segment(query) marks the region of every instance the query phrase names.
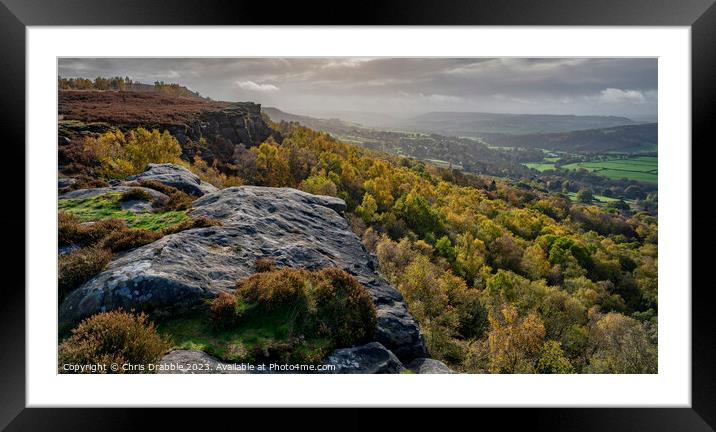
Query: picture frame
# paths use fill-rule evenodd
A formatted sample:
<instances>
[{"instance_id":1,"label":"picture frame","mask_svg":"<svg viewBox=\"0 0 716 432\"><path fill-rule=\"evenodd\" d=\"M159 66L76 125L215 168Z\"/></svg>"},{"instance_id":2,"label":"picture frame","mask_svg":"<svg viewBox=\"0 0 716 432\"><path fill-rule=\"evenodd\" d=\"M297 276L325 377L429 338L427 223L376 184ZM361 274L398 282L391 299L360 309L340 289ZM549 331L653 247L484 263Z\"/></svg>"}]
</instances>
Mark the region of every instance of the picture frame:
<instances>
[{"instance_id":1,"label":"picture frame","mask_svg":"<svg viewBox=\"0 0 716 432\"><path fill-rule=\"evenodd\" d=\"M26 26L236 25L363 25L618 26L691 26L692 74L692 143L706 141L708 127L714 116L716 54L713 49L716 31L716 8L711 0L653 3L647 0L559 1L530 2L513 0L499 2L462 0L436 5L425 1L403 2L393 1L355 6L349 14L337 8L325 9L296 4L270 9L263 3L185 0L172 2L170 8L165 2L127 1L117 4L106 0L62 2L43 0L2 0L0 7L0 35L3 63L0 73L5 84L0 90L6 142L5 159L19 162L8 167L25 185L25 149L15 143L25 142L25 52ZM713 336L716 325L708 298L709 285L692 283L692 348L691 408L559 408L521 409L515 416L498 409L484 409L479 412L481 424L493 419L513 427L521 425L554 430L713 430L716 424L716 379L712 360L716 350ZM25 266L25 253L10 253L4 264L7 275L14 275L13 281L6 282L0 307L2 311L0 389L0 427L10 430L120 430L143 426L146 410L118 409L55 409L25 408L25 317L24 274L16 270ZM161 417L165 426L189 427L194 422L205 426L207 417L216 422L237 416L232 410L216 410L207 416L179 408L152 412ZM12 212L2 212L9 227L7 244L24 245L24 231L28 229L24 207L17 206ZM330 414L357 428L369 427L377 414L374 410L346 409L331 410ZM286 414L270 415L271 419L295 424L304 421L315 421L317 413L286 410ZM422 423L423 413L392 414L386 424L405 426ZM696 254L692 244L692 268L703 275L708 254ZM7 192L9 202L25 202L25 195L17 184ZM697 173L707 158L692 158L692 173ZM706 188L705 183L693 181L693 197ZM706 213L697 213L692 209L693 221L705 221ZM249 415L266 417L266 412Z\"/></svg>"}]
</instances>

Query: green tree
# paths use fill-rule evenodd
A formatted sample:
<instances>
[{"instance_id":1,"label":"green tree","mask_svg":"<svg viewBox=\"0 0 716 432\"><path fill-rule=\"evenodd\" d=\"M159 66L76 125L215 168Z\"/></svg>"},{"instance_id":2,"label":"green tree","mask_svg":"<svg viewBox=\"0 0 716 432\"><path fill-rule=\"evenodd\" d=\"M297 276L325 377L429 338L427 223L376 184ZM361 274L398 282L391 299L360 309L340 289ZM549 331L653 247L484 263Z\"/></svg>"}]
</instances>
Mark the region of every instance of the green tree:
<instances>
[{"instance_id":1,"label":"green tree","mask_svg":"<svg viewBox=\"0 0 716 432\"><path fill-rule=\"evenodd\" d=\"M395 205L395 211L419 237L424 238L428 234L439 234L442 230L442 226L439 213L433 209L425 198L421 196L415 191L411 192L402 196L397 201Z\"/></svg>"},{"instance_id":2,"label":"green tree","mask_svg":"<svg viewBox=\"0 0 716 432\"><path fill-rule=\"evenodd\" d=\"M593 193L588 189L581 189L577 192L576 197L577 201L583 203L590 203L594 200Z\"/></svg>"},{"instance_id":3,"label":"green tree","mask_svg":"<svg viewBox=\"0 0 716 432\"><path fill-rule=\"evenodd\" d=\"M307 178L300 183L299 189L313 194L320 195L337 196L338 194L336 184L324 176L319 175L315 175Z\"/></svg>"},{"instance_id":4,"label":"green tree","mask_svg":"<svg viewBox=\"0 0 716 432\"><path fill-rule=\"evenodd\" d=\"M378 216L377 211L378 207L376 201L370 193L366 192L363 197L362 203L356 208L356 212L366 223L370 223L376 221Z\"/></svg>"},{"instance_id":5,"label":"green tree","mask_svg":"<svg viewBox=\"0 0 716 432\"><path fill-rule=\"evenodd\" d=\"M446 234L436 241L435 247L439 255L445 258L452 263L455 259L456 253L451 241Z\"/></svg>"},{"instance_id":6,"label":"green tree","mask_svg":"<svg viewBox=\"0 0 716 432\"><path fill-rule=\"evenodd\" d=\"M541 350L540 358L537 363L536 372L544 374L570 374L575 372L574 368L569 360L565 355L560 343L556 341L550 340L545 342Z\"/></svg>"}]
</instances>

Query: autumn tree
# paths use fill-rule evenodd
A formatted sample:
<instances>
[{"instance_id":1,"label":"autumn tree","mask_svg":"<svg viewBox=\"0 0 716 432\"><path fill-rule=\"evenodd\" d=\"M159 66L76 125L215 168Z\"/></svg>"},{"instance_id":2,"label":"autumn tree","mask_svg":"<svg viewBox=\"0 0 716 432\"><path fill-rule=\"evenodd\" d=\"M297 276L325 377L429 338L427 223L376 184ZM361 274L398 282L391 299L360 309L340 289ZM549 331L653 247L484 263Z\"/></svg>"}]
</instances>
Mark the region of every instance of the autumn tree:
<instances>
[{"instance_id":1,"label":"autumn tree","mask_svg":"<svg viewBox=\"0 0 716 432\"><path fill-rule=\"evenodd\" d=\"M491 329L488 336L490 357L490 370L494 373L534 373L536 364L539 359L545 334L544 325L537 314L531 313L523 317L519 317L517 309L513 306L506 304L498 311L491 314L489 319Z\"/></svg>"},{"instance_id":2,"label":"autumn tree","mask_svg":"<svg viewBox=\"0 0 716 432\"><path fill-rule=\"evenodd\" d=\"M356 213L361 217L368 223L374 222L377 220L378 216L377 212L378 208L376 201L370 193L366 192L363 197L361 204L355 209Z\"/></svg>"},{"instance_id":3,"label":"autumn tree","mask_svg":"<svg viewBox=\"0 0 716 432\"><path fill-rule=\"evenodd\" d=\"M315 175L307 178L300 183L299 189L314 194L320 195L337 196L338 192L335 183L329 179L321 175Z\"/></svg>"},{"instance_id":4,"label":"autumn tree","mask_svg":"<svg viewBox=\"0 0 716 432\"><path fill-rule=\"evenodd\" d=\"M256 155L257 182L265 186L278 187L290 185L291 177L289 163L289 153L286 148L279 145L271 138L266 141L257 147L253 147L249 150Z\"/></svg>"},{"instance_id":5,"label":"autumn tree","mask_svg":"<svg viewBox=\"0 0 716 432\"><path fill-rule=\"evenodd\" d=\"M458 235L455 250L456 257L455 260L455 265L457 272L461 275L470 283L475 283L475 279L480 275L480 270L485 263L486 248L483 241L474 237L469 231L468 233Z\"/></svg>"},{"instance_id":6,"label":"autumn tree","mask_svg":"<svg viewBox=\"0 0 716 432\"><path fill-rule=\"evenodd\" d=\"M148 163L178 163L182 150L177 140L166 130L161 133L156 129L149 131L143 128L138 128L125 133L118 129L107 132L96 137L89 137L84 140L84 150L99 162L101 175L108 178L123 178L144 171Z\"/></svg>"},{"instance_id":7,"label":"autumn tree","mask_svg":"<svg viewBox=\"0 0 716 432\"><path fill-rule=\"evenodd\" d=\"M562 349L560 343L556 341L550 340L544 343L541 350L539 359L536 366L536 372L544 374L570 374L575 372L574 368Z\"/></svg>"},{"instance_id":8,"label":"autumn tree","mask_svg":"<svg viewBox=\"0 0 716 432\"><path fill-rule=\"evenodd\" d=\"M589 327L589 343L592 354L589 359L585 372L590 373L618 373L633 374L656 373L658 368L657 355L657 348L650 340L643 324L634 319L615 312L611 312L604 315L595 314Z\"/></svg>"}]
</instances>

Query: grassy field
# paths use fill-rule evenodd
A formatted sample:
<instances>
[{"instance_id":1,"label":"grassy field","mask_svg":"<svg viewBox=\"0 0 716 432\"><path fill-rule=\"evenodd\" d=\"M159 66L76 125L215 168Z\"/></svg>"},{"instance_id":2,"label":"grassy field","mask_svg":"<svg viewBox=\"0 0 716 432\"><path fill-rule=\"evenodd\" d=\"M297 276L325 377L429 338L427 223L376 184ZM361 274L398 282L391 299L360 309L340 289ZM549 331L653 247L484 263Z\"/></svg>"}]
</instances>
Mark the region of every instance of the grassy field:
<instances>
[{"instance_id":1,"label":"grassy field","mask_svg":"<svg viewBox=\"0 0 716 432\"><path fill-rule=\"evenodd\" d=\"M596 203L602 203L604 204L615 201L619 201L619 198L608 197L601 195L593 195L594 201ZM577 193L573 192L568 192L567 194L571 200L577 202L576 197ZM635 200L627 199L623 200L628 204L633 204Z\"/></svg>"},{"instance_id":2,"label":"grassy field","mask_svg":"<svg viewBox=\"0 0 716 432\"><path fill-rule=\"evenodd\" d=\"M600 175L613 179L620 179L625 178L638 181L653 183L658 183L658 158L651 156L635 156L627 158L612 158L605 160L579 162L560 166L562 169L569 170L585 169ZM541 162L532 162L522 164L530 168L542 172L555 168L554 163L560 158L556 157L545 157Z\"/></svg>"},{"instance_id":3,"label":"grassy field","mask_svg":"<svg viewBox=\"0 0 716 432\"><path fill-rule=\"evenodd\" d=\"M540 172L542 172L550 169L554 169L555 167L553 162L548 161L546 162L542 162L526 163L522 164L526 166L529 168L534 169Z\"/></svg>"},{"instance_id":4,"label":"grassy field","mask_svg":"<svg viewBox=\"0 0 716 432\"><path fill-rule=\"evenodd\" d=\"M122 210L120 203L122 193L109 193L89 198L79 199L59 199L58 204L58 210L72 214L82 222L90 222L105 219L120 219L126 221L129 228L145 229L157 231L180 223L188 218L186 210L176 211L137 213L127 210Z\"/></svg>"},{"instance_id":5,"label":"grassy field","mask_svg":"<svg viewBox=\"0 0 716 432\"><path fill-rule=\"evenodd\" d=\"M572 170L583 168L603 176L614 179L626 178L644 182L657 183L658 179L658 161L657 157L643 156L635 156L637 157L612 159L600 161L592 161L575 163L562 166L563 169Z\"/></svg>"},{"instance_id":6,"label":"grassy field","mask_svg":"<svg viewBox=\"0 0 716 432\"><path fill-rule=\"evenodd\" d=\"M435 159L427 159L425 160L441 168L447 168L445 169L451 168L460 170L463 169L462 165L453 163L452 164L448 161L441 160Z\"/></svg>"}]
</instances>

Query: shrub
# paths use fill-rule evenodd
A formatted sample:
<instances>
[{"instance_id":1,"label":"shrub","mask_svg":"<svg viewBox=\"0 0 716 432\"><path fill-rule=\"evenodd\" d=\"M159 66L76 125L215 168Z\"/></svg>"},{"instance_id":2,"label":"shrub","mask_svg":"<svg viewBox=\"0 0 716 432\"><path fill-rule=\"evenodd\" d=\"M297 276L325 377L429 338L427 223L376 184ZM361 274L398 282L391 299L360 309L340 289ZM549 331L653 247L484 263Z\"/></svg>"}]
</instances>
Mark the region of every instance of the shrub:
<instances>
[{"instance_id":1,"label":"shrub","mask_svg":"<svg viewBox=\"0 0 716 432\"><path fill-rule=\"evenodd\" d=\"M307 311L306 289L311 279L311 272L303 269L296 269L286 268L279 270L254 274L239 285L237 291L239 299L249 304L258 304L264 311L272 311L284 307L295 308L299 313ZM296 316L299 320L304 317Z\"/></svg>"},{"instance_id":2,"label":"shrub","mask_svg":"<svg viewBox=\"0 0 716 432\"><path fill-rule=\"evenodd\" d=\"M312 297L315 313L312 317L314 325L322 335L330 337L340 346L346 346L368 338L372 336L377 322L377 318L375 308L371 298L366 289L353 277L344 271L336 268L326 268L316 274L317 282Z\"/></svg>"},{"instance_id":3,"label":"shrub","mask_svg":"<svg viewBox=\"0 0 716 432\"><path fill-rule=\"evenodd\" d=\"M111 232L102 239L101 243L101 247L115 252L136 248L153 242L162 237L161 233L156 231L133 229L125 229Z\"/></svg>"},{"instance_id":4,"label":"shrub","mask_svg":"<svg viewBox=\"0 0 716 432\"><path fill-rule=\"evenodd\" d=\"M171 186L166 185L156 180L150 179L140 179L135 182L139 186L155 190L169 196L170 195L179 190Z\"/></svg>"},{"instance_id":5,"label":"shrub","mask_svg":"<svg viewBox=\"0 0 716 432\"><path fill-rule=\"evenodd\" d=\"M210 311L209 320L213 329L217 330L221 330L233 327L238 323L240 317L237 308L237 300L235 296L227 293L222 292L214 299L210 303Z\"/></svg>"},{"instance_id":6,"label":"shrub","mask_svg":"<svg viewBox=\"0 0 716 432\"><path fill-rule=\"evenodd\" d=\"M273 271L275 268L275 263L272 259L268 258L260 258L256 260L255 265L255 270L257 273Z\"/></svg>"},{"instance_id":7,"label":"shrub","mask_svg":"<svg viewBox=\"0 0 716 432\"><path fill-rule=\"evenodd\" d=\"M201 216L197 218L190 218L170 227L165 228L161 231L162 235L167 235L172 234L186 230L191 229L200 228L204 228L208 227L221 225L220 221Z\"/></svg>"},{"instance_id":8,"label":"shrub","mask_svg":"<svg viewBox=\"0 0 716 432\"><path fill-rule=\"evenodd\" d=\"M164 211L181 210L185 210L190 209L194 200L191 196L181 191L177 190L169 195L169 198L167 202L164 206Z\"/></svg>"},{"instance_id":9,"label":"shrub","mask_svg":"<svg viewBox=\"0 0 716 432\"><path fill-rule=\"evenodd\" d=\"M61 256L58 261L58 286L60 300L73 289L97 274L105 267L110 260L112 255L109 250L96 247L86 247Z\"/></svg>"},{"instance_id":10,"label":"shrub","mask_svg":"<svg viewBox=\"0 0 716 432\"><path fill-rule=\"evenodd\" d=\"M204 217L189 219L160 230L137 229L129 228L126 221L118 219L104 219L88 224L81 224L76 217L68 213L61 212L57 215L59 222L58 233L59 244L63 246L71 244L77 244L81 246L95 246L115 252L135 248L155 241L165 235L189 229L216 225L220 222Z\"/></svg>"},{"instance_id":11,"label":"shrub","mask_svg":"<svg viewBox=\"0 0 716 432\"><path fill-rule=\"evenodd\" d=\"M80 237L81 228L79 220L74 216L66 212L58 212L58 242L60 246L65 246L76 242Z\"/></svg>"},{"instance_id":12,"label":"shrub","mask_svg":"<svg viewBox=\"0 0 716 432\"><path fill-rule=\"evenodd\" d=\"M108 187L109 183L104 180L85 175L81 175L79 176L73 177L76 181L68 187L63 190L67 192L82 189L87 189L104 187Z\"/></svg>"},{"instance_id":13,"label":"shrub","mask_svg":"<svg viewBox=\"0 0 716 432\"><path fill-rule=\"evenodd\" d=\"M344 271L334 268L330 268L315 272L302 269L284 268L255 274L239 284L236 293L237 300L236 304L245 306L239 308L239 312L247 315L254 311L265 313L287 311L289 320L294 333L314 338L329 338L334 346L348 346L372 337L377 321L375 307L367 290L353 277Z\"/></svg>"},{"instance_id":14,"label":"shrub","mask_svg":"<svg viewBox=\"0 0 716 432\"><path fill-rule=\"evenodd\" d=\"M149 322L144 314L136 315L120 311L112 311L97 314L82 321L72 332L71 336L59 345L59 370L63 373L62 364L100 364L105 365L107 370L101 373L134 373L147 372L146 366L156 362L168 347L158 334L153 324ZM145 371L123 371L121 367L117 371L113 371L108 367L113 363L120 365L127 363L135 365L145 365Z\"/></svg>"},{"instance_id":15,"label":"shrub","mask_svg":"<svg viewBox=\"0 0 716 432\"><path fill-rule=\"evenodd\" d=\"M128 191L123 193L120 198L120 201L132 201L136 200L147 201L152 201L155 199L151 195L142 189L138 188L133 188Z\"/></svg>"},{"instance_id":16,"label":"shrub","mask_svg":"<svg viewBox=\"0 0 716 432\"><path fill-rule=\"evenodd\" d=\"M155 190L168 196L169 198L166 203L163 204L163 211L178 210L185 210L190 208L194 198L190 195L176 188L164 184L156 180L148 179L140 179L132 184Z\"/></svg>"},{"instance_id":17,"label":"shrub","mask_svg":"<svg viewBox=\"0 0 716 432\"><path fill-rule=\"evenodd\" d=\"M58 212L58 239L60 245L78 244L82 246L90 246L98 242L107 236L118 231L124 231L128 229L125 221L117 219L105 219L94 222L90 224L82 224L76 216L65 212Z\"/></svg>"}]
</instances>

